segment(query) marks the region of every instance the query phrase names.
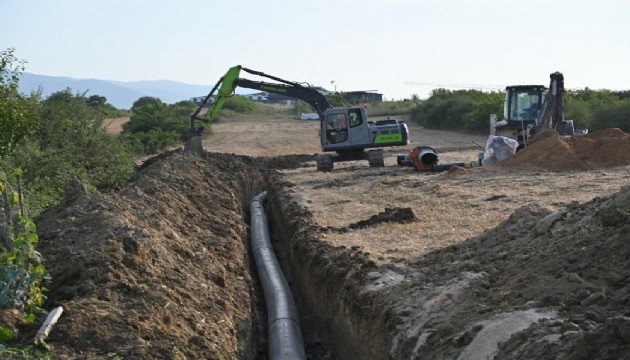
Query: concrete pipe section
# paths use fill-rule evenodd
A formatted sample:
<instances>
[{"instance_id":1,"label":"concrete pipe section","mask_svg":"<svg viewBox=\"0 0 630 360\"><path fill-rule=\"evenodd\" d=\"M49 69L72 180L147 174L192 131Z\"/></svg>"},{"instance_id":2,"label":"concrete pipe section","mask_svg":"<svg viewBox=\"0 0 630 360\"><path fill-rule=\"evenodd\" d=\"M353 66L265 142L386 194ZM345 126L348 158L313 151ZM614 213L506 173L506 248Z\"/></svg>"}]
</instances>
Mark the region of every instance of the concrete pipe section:
<instances>
[{"instance_id":1,"label":"concrete pipe section","mask_svg":"<svg viewBox=\"0 0 630 360\"><path fill-rule=\"evenodd\" d=\"M270 360L287 359L306 359L302 335L296 306L287 282L280 267L272 247L263 203L267 198L267 193L263 192L253 198L250 204L251 228L251 242L252 252L264 294L268 318L268 355Z\"/></svg>"}]
</instances>

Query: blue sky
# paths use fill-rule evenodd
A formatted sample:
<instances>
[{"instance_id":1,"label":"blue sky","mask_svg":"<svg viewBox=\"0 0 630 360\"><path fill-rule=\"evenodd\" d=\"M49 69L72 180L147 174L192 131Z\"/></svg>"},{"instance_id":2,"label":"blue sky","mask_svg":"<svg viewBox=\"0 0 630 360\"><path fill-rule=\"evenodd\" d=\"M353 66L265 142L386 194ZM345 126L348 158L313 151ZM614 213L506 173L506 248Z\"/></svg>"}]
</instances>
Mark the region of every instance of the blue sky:
<instances>
[{"instance_id":1,"label":"blue sky","mask_svg":"<svg viewBox=\"0 0 630 360\"><path fill-rule=\"evenodd\" d=\"M265 1L159 0L64 0L48 1L26 0L0 0L0 49L15 48L17 57L27 61L26 72L44 75L127 81L164 79L211 86L232 66L238 64L283 78L341 90L378 90L388 99L400 99L416 94L424 98L434 87L456 85L490 87L512 84L548 84L549 73L563 71L567 88L630 89L630 0L526 0L269 0Z\"/></svg>"}]
</instances>

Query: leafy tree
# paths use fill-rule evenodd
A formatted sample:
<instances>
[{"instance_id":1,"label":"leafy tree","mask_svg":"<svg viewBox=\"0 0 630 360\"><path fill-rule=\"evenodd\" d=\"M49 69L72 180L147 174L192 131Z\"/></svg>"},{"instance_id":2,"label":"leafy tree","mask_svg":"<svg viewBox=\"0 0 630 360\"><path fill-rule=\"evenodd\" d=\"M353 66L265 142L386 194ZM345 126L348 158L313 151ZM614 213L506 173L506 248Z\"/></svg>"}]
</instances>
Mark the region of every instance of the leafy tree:
<instances>
[{"instance_id":1,"label":"leafy tree","mask_svg":"<svg viewBox=\"0 0 630 360\"><path fill-rule=\"evenodd\" d=\"M630 99L625 99L616 102L604 108L599 109L594 115L594 118L592 122L592 130L598 130L606 128L619 128L627 132L630 131Z\"/></svg>"},{"instance_id":2,"label":"leafy tree","mask_svg":"<svg viewBox=\"0 0 630 360\"><path fill-rule=\"evenodd\" d=\"M298 100L293 107L293 110L295 114L299 115L302 113L311 113L316 112L308 103L301 100Z\"/></svg>"},{"instance_id":3,"label":"leafy tree","mask_svg":"<svg viewBox=\"0 0 630 360\"><path fill-rule=\"evenodd\" d=\"M249 113L253 112L256 108L256 104L254 101L242 96L231 96L226 99L223 105L223 109L230 110L240 113Z\"/></svg>"},{"instance_id":4,"label":"leafy tree","mask_svg":"<svg viewBox=\"0 0 630 360\"><path fill-rule=\"evenodd\" d=\"M144 154L153 153L163 148L179 144L183 142L189 131L190 125L190 115L194 109L194 104L186 102L181 102L174 105L169 105L161 103L148 104L136 109L128 122L123 125L122 136L132 148L134 152Z\"/></svg>"},{"instance_id":5,"label":"leafy tree","mask_svg":"<svg viewBox=\"0 0 630 360\"><path fill-rule=\"evenodd\" d=\"M489 129L489 118L490 114L495 114L500 117L503 112L504 98L504 93L497 92L493 92L488 94L484 94L480 99L474 102L472 110L465 115L465 127L469 129Z\"/></svg>"},{"instance_id":6,"label":"leafy tree","mask_svg":"<svg viewBox=\"0 0 630 360\"><path fill-rule=\"evenodd\" d=\"M29 137L29 141L19 148L12 157L13 163L24 170L24 179L26 186L26 194L30 199L29 203L37 210L55 204L63 197L65 184L73 179L77 179L88 187L104 191L117 187L129 179L135 173L130 151L124 142L106 133L103 126L104 116L99 110L89 106L83 94L72 94L70 88L53 94L43 101L41 115L33 133Z\"/></svg>"},{"instance_id":7,"label":"leafy tree","mask_svg":"<svg viewBox=\"0 0 630 360\"><path fill-rule=\"evenodd\" d=\"M106 106L107 102L107 101L106 97L97 95L93 95L86 99L86 101L87 105L91 107L102 107Z\"/></svg>"},{"instance_id":8,"label":"leafy tree","mask_svg":"<svg viewBox=\"0 0 630 360\"><path fill-rule=\"evenodd\" d=\"M43 290L49 275L41 264L41 258L35 249L38 238L33 220L25 216L24 205L22 201L21 171L17 169L7 174L6 170L8 159L32 129L36 120L37 108L36 97L27 98L18 93L18 83L23 67L23 61L18 61L13 54L13 48L0 52L0 209L0 296L0 310L9 309L17 309L25 313L27 321L33 321L36 313L44 300ZM0 327L0 339L6 340L7 329ZM11 180L17 180L17 191L13 188Z\"/></svg>"},{"instance_id":9,"label":"leafy tree","mask_svg":"<svg viewBox=\"0 0 630 360\"><path fill-rule=\"evenodd\" d=\"M565 101L564 118L567 120L574 120L574 126L577 128L587 128L592 129L592 127L594 116L594 110L592 106L585 100L577 97L567 96Z\"/></svg>"},{"instance_id":10,"label":"leafy tree","mask_svg":"<svg viewBox=\"0 0 630 360\"><path fill-rule=\"evenodd\" d=\"M37 93L30 97L26 97L20 94L18 90L19 77L24 68L24 62L16 59L14 55L14 49L11 48L0 52L0 159L6 156L12 152L20 141L29 133L36 122L38 110L38 98Z\"/></svg>"},{"instance_id":11,"label":"leafy tree","mask_svg":"<svg viewBox=\"0 0 630 360\"><path fill-rule=\"evenodd\" d=\"M334 92L336 93L331 94L326 97L328 100L331 106L336 107L349 107L352 105L344 99L343 93L339 92Z\"/></svg>"},{"instance_id":12,"label":"leafy tree","mask_svg":"<svg viewBox=\"0 0 630 360\"><path fill-rule=\"evenodd\" d=\"M630 90L624 90L622 91L613 91L612 94L613 94L619 98L621 100L627 99L630 98Z\"/></svg>"},{"instance_id":13,"label":"leafy tree","mask_svg":"<svg viewBox=\"0 0 630 360\"><path fill-rule=\"evenodd\" d=\"M576 126L582 128L588 128L590 132L610 127L618 127L626 131L630 130L630 116L628 116L627 105L630 100L624 97L625 92L614 92L607 90L594 90L587 88L583 89L570 91L566 95L565 118L576 121Z\"/></svg>"},{"instance_id":14,"label":"leafy tree","mask_svg":"<svg viewBox=\"0 0 630 360\"><path fill-rule=\"evenodd\" d=\"M148 96L143 96L145 97L141 97L134 102L131 109L133 111L135 111L144 106L154 104L163 104L161 100L159 98Z\"/></svg>"}]
</instances>

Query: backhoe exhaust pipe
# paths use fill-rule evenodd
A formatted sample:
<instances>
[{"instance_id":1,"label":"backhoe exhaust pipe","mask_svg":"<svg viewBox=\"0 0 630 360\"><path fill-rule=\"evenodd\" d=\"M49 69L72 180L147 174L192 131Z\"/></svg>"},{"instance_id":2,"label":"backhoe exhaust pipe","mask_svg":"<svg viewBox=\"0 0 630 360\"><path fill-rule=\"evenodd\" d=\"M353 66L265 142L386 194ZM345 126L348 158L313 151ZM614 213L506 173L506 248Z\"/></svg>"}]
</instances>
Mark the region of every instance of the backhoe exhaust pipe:
<instances>
[{"instance_id":1,"label":"backhoe exhaust pipe","mask_svg":"<svg viewBox=\"0 0 630 360\"><path fill-rule=\"evenodd\" d=\"M268 358L272 360L305 360L306 358L297 309L287 282L277 260L271 244L266 217L263 204L267 197L267 193L263 192L252 199L250 204L251 228L251 244L252 252L264 294L267 309L268 323Z\"/></svg>"}]
</instances>

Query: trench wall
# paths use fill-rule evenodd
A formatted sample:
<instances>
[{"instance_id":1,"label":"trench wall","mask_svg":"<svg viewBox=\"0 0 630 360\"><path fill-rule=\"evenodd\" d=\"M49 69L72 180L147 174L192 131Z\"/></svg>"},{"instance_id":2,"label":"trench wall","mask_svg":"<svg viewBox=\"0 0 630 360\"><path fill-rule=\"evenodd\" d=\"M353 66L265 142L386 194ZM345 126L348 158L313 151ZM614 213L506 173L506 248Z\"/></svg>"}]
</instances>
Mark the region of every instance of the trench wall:
<instances>
[{"instance_id":1,"label":"trench wall","mask_svg":"<svg viewBox=\"0 0 630 360\"><path fill-rule=\"evenodd\" d=\"M389 338L387 335L395 324L388 323L386 312L381 305L378 293L361 291L365 276L368 272L376 270L376 266L361 251L338 247L334 247L317 239L316 235L319 230L312 220L312 214L302 205L300 197L277 178L271 180L269 200L275 232L279 233L283 247L283 266L291 279L292 290L297 300L301 318L308 319L301 324L304 333L314 329L327 349L331 351L336 359L388 359Z\"/></svg>"}]
</instances>

